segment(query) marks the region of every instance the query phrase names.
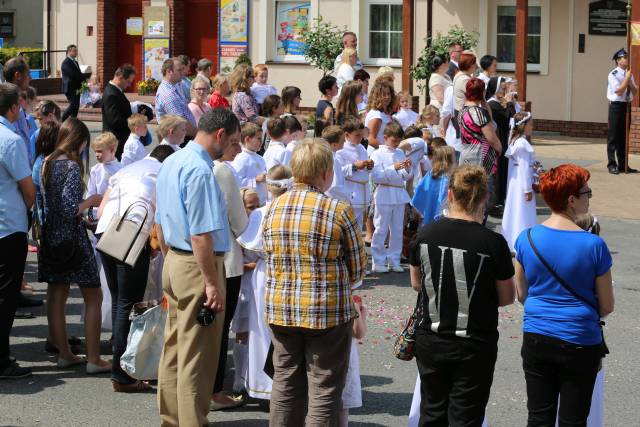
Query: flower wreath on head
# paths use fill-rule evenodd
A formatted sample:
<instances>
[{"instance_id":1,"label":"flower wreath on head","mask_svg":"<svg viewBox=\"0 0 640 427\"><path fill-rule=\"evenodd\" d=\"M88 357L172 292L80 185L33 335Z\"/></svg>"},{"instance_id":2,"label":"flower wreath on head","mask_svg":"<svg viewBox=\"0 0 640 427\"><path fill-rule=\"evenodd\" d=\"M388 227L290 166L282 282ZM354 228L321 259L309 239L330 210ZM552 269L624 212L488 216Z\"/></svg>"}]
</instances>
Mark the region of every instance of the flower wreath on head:
<instances>
[{"instance_id":1,"label":"flower wreath on head","mask_svg":"<svg viewBox=\"0 0 640 427\"><path fill-rule=\"evenodd\" d=\"M532 119L532 115L531 112L527 112L525 116L521 120L517 122L515 121L514 117L510 117L509 128L509 136L508 138L509 144L511 143L513 132L515 128L530 121Z\"/></svg>"},{"instance_id":2,"label":"flower wreath on head","mask_svg":"<svg viewBox=\"0 0 640 427\"><path fill-rule=\"evenodd\" d=\"M267 178L266 183L268 185L272 185L282 189L285 188L288 190L291 189L293 182L293 178L289 178L277 180L274 180Z\"/></svg>"}]
</instances>

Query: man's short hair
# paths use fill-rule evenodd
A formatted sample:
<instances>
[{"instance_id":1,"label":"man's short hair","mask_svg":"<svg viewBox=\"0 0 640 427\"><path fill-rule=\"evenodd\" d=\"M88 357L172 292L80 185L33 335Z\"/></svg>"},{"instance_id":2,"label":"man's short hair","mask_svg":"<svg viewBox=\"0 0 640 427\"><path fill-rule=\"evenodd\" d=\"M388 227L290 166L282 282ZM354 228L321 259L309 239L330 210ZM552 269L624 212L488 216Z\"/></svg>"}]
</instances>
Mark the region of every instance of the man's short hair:
<instances>
[{"instance_id":1,"label":"man's short hair","mask_svg":"<svg viewBox=\"0 0 640 427\"><path fill-rule=\"evenodd\" d=\"M169 58L164 61L162 65L161 70L162 76L165 76L168 71L173 71L174 69L174 64L177 59L175 58Z\"/></svg>"},{"instance_id":2,"label":"man's short hair","mask_svg":"<svg viewBox=\"0 0 640 427\"><path fill-rule=\"evenodd\" d=\"M285 134L286 130L285 121L281 118L273 118L268 121L267 126L267 132L271 139L278 140Z\"/></svg>"},{"instance_id":3,"label":"man's short hair","mask_svg":"<svg viewBox=\"0 0 640 427\"><path fill-rule=\"evenodd\" d=\"M398 122L394 121L391 121L385 128L382 134L386 137L391 138L395 137L396 138L403 138L404 134L403 130L401 126Z\"/></svg>"},{"instance_id":4,"label":"man's short hair","mask_svg":"<svg viewBox=\"0 0 640 427\"><path fill-rule=\"evenodd\" d=\"M306 138L296 146L293 151L291 159L291 168L293 175L295 181L313 185L321 175L333 167L333 153L331 148L327 142L321 139Z\"/></svg>"},{"instance_id":5,"label":"man's short hair","mask_svg":"<svg viewBox=\"0 0 640 427\"><path fill-rule=\"evenodd\" d=\"M0 86L0 115L4 116L10 109L13 105L18 105L19 101L19 90L17 86L11 83L2 83Z\"/></svg>"},{"instance_id":6,"label":"man's short hair","mask_svg":"<svg viewBox=\"0 0 640 427\"><path fill-rule=\"evenodd\" d=\"M209 111L205 112L198 123L198 130L210 135L214 133L220 129L224 129L226 133L230 135L240 131L240 122L234 113L230 110L222 107L218 107Z\"/></svg>"},{"instance_id":7,"label":"man's short hair","mask_svg":"<svg viewBox=\"0 0 640 427\"><path fill-rule=\"evenodd\" d=\"M71 44L67 46L66 51L67 55L69 53L71 49L77 48L77 46L75 44Z\"/></svg>"},{"instance_id":8,"label":"man's short hair","mask_svg":"<svg viewBox=\"0 0 640 427\"><path fill-rule=\"evenodd\" d=\"M10 59L5 63L4 68L4 77L6 82L13 83L16 73L22 74L30 69L25 59L21 56L17 56Z\"/></svg>"},{"instance_id":9,"label":"man's short hair","mask_svg":"<svg viewBox=\"0 0 640 427\"><path fill-rule=\"evenodd\" d=\"M117 68L114 74L114 77L121 77L125 79L128 79L131 75L135 75L136 73L134 66L128 63L126 63L121 65L121 66Z\"/></svg>"},{"instance_id":10,"label":"man's short hair","mask_svg":"<svg viewBox=\"0 0 640 427\"><path fill-rule=\"evenodd\" d=\"M168 157L174 153L175 151L171 146L167 144L162 144L164 145L159 145L154 148L149 155L151 157L157 159L161 164Z\"/></svg>"},{"instance_id":11,"label":"man's short hair","mask_svg":"<svg viewBox=\"0 0 640 427\"><path fill-rule=\"evenodd\" d=\"M492 55L484 55L480 60L480 66L483 70L487 70L492 65L494 61L498 61L496 57Z\"/></svg>"},{"instance_id":12,"label":"man's short hair","mask_svg":"<svg viewBox=\"0 0 640 427\"><path fill-rule=\"evenodd\" d=\"M189 66L190 62L190 58L186 55L182 54L184 55L181 55L177 56L177 58L183 65L188 66Z\"/></svg>"},{"instance_id":13,"label":"man's short hair","mask_svg":"<svg viewBox=\"0 0 640 427\"><path fill-rule=\"evenodd\" d=\"M337 82L337 80L334 76L326 75L328 76L324 76L319 80L318 87L320 92L324 95L326 95L328 90L329 92Z\"/></svg>"},{"instance_id":14,"label":"man's short hair","mask_svg":"<svg viewBox=\"0 0 640 427\"><path fill-rule=\"evenodd\" d=\"M340 143L341 138L343 137L344 133L343 129L339 126L335 125L331 125L323 129L321 136L324 139L330 144L335 144Z\"/></svg>"},{"instance_id":15,"label":"man's short hair","mask_svg":"<svg viewBox=\"0 0 640 427\"><path fill-rule=\"evenodd\" d=\"M357 34L356 36L355 32L348 31L344 32L342 36L342 41L344 45L344 39L348 36L353 36L357 38Z\"/></svg>"},{"instance_id":16,"label":"man's short hair","mask_svg":"<svg viewBox=\"0 0 640 427\"><path fill-rule=\"evenodd\" d=\"M213 66L213 62L207 58L201 58L197 63L197 71L204 71L208 68L212 68Z\"/></svg>"}]
</instances>

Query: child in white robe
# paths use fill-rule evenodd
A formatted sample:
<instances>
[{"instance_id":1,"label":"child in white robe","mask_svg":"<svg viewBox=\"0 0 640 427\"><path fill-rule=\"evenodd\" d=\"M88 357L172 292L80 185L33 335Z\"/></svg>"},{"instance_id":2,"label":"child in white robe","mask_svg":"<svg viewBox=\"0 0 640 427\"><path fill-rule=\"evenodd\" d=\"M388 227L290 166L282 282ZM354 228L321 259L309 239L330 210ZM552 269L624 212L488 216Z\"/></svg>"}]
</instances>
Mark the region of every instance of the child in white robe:
<instances>
[{"instance_id":1,"label":"child in white robe","mask_svg":"<svg viewBox=\"0 0 640 427\"><path fill-rule=\"evenodd\" d=\"M266 278L266 266L262 240L263 220L269 206L268 204L253 211L249 217L249 223L246 229L236 241L245 249L255 252L258 256L251 280L251 287L252 295L248 312L248 327L249 331L247 352L249 356L245 379L245 388L251 397L259 399L270 399L272 384L272 379L263 371L271 342L270 330L264 316L265 310L264 306ZM267 185L268 190L274 198L284 194L290 186L292 173L288 167L278 165L269 170Z\"/></svg>"},{"instance_id":2,"label":"child in white robe","mask_svg":"<svg viewBox=\"0 0 640 427\"><path fill-rule=\"evenodd\" d=\"M165 114L160 120L156 132L158 140L161 141L160 145L168 145L176 151L181 149L180 145L183 143L186 136L186 125L187 121L182 117L172 114Z\"/></svg>"},{"instance_id":3,"label":"child in white robe","mask_svg":"<svg viewBox=\"0 0 640 427\"><path fill-rule=\"evenodd\" d=\"M104 195L108 187L110 177L114 175L122 168L122 164L118 161L115 154L118 146L118 142L115 136L110 132L106 132L97 136L94 140L91 145L96 157L98 163L91 168L87 190L85 198L95 195ZM98 267L103 296L102 307L102 328L106 330L112 330L112 322L111 295L101 263L101 257L96 253L96 260ZM93 234L90 234L90 239L95 252L97 240ZM93 219L97 220L97 208L92 208ZM82 320L84 320L84 307L83 312Z\"/></svg>"},{"instance_id":4,"label":"child in white robe","mask_svg":"<svg viewBox=\"0 0 640 427\"><path fill-rule=\"evenodd\" d=\"M134 114L128 118L128 125L131 132L124 146L121 161L123 167L140 160L146 156L145 144L146 145L151 142L150 135L148 135L147 120L146 116L139 114Z\"/></svg>"},{"instance_id":5,"label":"child in white robe","mask_svg":"<svg viewBox=\"0 0 640 427\"><path fill-rule=\"evenodd\" d=\"M261 130L259 126L249 122L242 125L241 134L242 152L237 155L232 163L233 169L235 170L239 180L241 188L245 187L254 189L258 194L260 206L263 206L267 201L266 179L267 167L264 158L258 154L262 144Z\"/></svg>"},{"instance_id":6,"label":"child in white robe","mask_svg":"<svg viewBox=\"0 0 640 427\"><path fill-rule=\"evenodd\" d=\"M406 129L403 140L398 147L404 152L407 159L411 160L412 165L413 179L409 181L407 187L410 197L412 197L415 189L422 178L430 167L430 163L427 156L429 150L428 145L432 138L431 136L425 136L421 130L415 126L411 126Z\"/></svg>"},{"instance_id":7,"label":"child in white robe","mask_svg":"<svg viewBox=\"0 0 640 427\"><path fill-rule=\"evenodd\" d=\"M345 177L345 170L350 169L352 165L343 165L339 158L337 156L337 152L343 148L344 144L344 133L340 126L332 125L323 129L322 134L322 138L329 143L334 154L334 158L333 173L334 171L333 181L330 188L326 192L327 195L333 198L350 203L350 197L347 192Z\"/></svg>"},{"instance_id":8,"label":"child in white robe","mask_svg":"<svg viewBox=\"0 0 640 427\"><path fill-rule=\"evenodd\" d=\"M385 273L390 270L386 265L388 261L391 270L395 272L403 272L404 270L400 265L401 253L403 241L403 230L405 211L405 205L411 201L404 184L413 177L411 160L407 159L403 151L397 148L403 137L403 131L399 124L392 122L386 126L383 136L385 145L380 147L371 155L374 165L372 172L372 180L376 186L374 193L375 210L374 215L374 224L375 230L372 237L371 250L373 261L373 271L379 273ZM385 248L385 240L388 234L388 248Z\"/></svg>"},{"instance_id":9,"label":"child in white robe","mask_svg":"<svg viewBox=\"0 0 640 427\"><path fill-rule=\"evenodd\" d=\"M345 183L345 190L350 197L349 201L351 205L360 231L363 228L371 201L369 180L370 176L370 172L374 165L373 161L370 160L366 149L361 143L364 130L364 126L361 121L355 118L348 118L344 123L342 127L345 137L345 142L342 149L336 153L336 157L343 166L350 166L344 169Z\"/></svg>"},{"instance_id":10,"label":"child in white robe","mask_svg":"<svg viewBox=\"0 0 640 427\"><path fill-rule=\"evenodd\" d=\"M411 109L411 95L406 91L402 91L397 94L397 99L399 104L399 108L398 112L393 115L393 119L397 121L401 125L403 130L405 130L410 126L415 125L417 120L419 116L416 112Z\"/></svg>"},{"instance_id":11,"label":"child in white robe","mask_svg":"<svg viewBox=\"0 0 640 427\"><path fill-rule=\"evenodd\" d=\"M302 123L296 116L288 115L283 118L285 125L286 133L284 139L287 140L284 164L288 167L290 167L291 158L293 151L299 142L305 137L306 129L304 128Z\"/></svg>"},{"instance_id":12,"label":"child in white robe","mask_svg":"<svg viewBox=\"0 0 640 427\"><path fill-rule=\"evenodd\" d=\"M507 194L502 222L502 233L507 241L512 252L514 251L514 245L517 238L522 231L535 226L537 222L536 213L536 202L533 190L534 165L535 159L534 150L527 138L532 134L532 119L530 113L522 112L517 114L512 118L510 143L505 152L505 156L509 159L507 185Z\"/></svg>"},{"instance_id":13,"label":"child in white robe","mask_svg":"<svg viewBox=\"0 0 640 427\"><path fill-rule=\"evenodd\" d=\"M270 120L267 127L267 131L271 140L263 156L266 166L267 172L276 165L284 165L286 160L286 144L287 144L285 123L282 118L275 118Z\"/></svg>"}]
</instances>

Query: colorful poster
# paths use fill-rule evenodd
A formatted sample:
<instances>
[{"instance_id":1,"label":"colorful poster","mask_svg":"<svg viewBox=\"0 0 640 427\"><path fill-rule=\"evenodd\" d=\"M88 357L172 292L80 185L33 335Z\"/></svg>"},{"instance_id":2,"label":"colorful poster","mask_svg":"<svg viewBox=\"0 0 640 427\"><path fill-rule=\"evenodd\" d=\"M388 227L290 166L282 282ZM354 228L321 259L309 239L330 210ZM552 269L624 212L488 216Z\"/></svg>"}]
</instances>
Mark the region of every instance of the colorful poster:
<instances>
[{"instance_id":1,"label":"colorful poster","mask_svg":"<svg viewBox=\"0 0 640 427\"><path fill-rule=\"evenodd\" d=\"M219 57L220 61L220 72L225 73L230 73L233 69L235 65L237 59L240 55L248 53L248 48L246 44L241 45L220 45L220 53Z\"/></svg>"},{"instance_id":2,"label":"colorful poster","mask_svg":"<svg viewBox=\"0 0 640 427\"><path fill-rule=\"evenodd\" d=\"M134 17L126 19L126 35L139 36L143 35L143 19L140 17Z\"/></svg>"},{"instance_id":3,"label":"colorful poster","mask_svg":"<svg viewBox=\"0 0 640 427\"><path fill-rule=\"evenodd\" d=\"M145 80L151 78L160 81L162 80L162 74L161 70L163 62L170 57L169 42L169 38L144 38L144 61L143 65L144 69L144 76Z\"/></svg>"},{"instance_id":4,"label":"colorful poster","mask_svg":"<svg viewBox=\"0 0 640 427\"><path fill-rule=\"evenodd\" d=\"M220 7L220 43L248 43L248 25L247 0L221 0Z\"/></svg>"},{"instance_id":5,"label":"colorful poster","mask_svg":"<svg viewBox=\"0 0 640 427\"><path fill-rule=\"evenodd\" d=\"M631 44L634 46L639 46L640 44L640 22L634 21L635 22L631 22Z\"/></svg>"},{"instance_id":6,"label":"colorful poster","mask_svg":"<svg viewBox=\"0 0 640 427\"><path fill-rule=\"evenodd\" d=\"M165 22L161 20L150 20L148 23L148 36L165 36Z\"/></svg>"},{"instance_id":7,"label":"colorful poster","mask_svg":"<svg viewBox=\"0 0 640 427\"><path fill-rule=\"evenodd\" d=\"M276 1L276 56L281 60L293 59L294 60L304 60L303 56L306 45L302 40L305 32L309 29L310 2L290 1Z\"/></svg>"}]
</instances>

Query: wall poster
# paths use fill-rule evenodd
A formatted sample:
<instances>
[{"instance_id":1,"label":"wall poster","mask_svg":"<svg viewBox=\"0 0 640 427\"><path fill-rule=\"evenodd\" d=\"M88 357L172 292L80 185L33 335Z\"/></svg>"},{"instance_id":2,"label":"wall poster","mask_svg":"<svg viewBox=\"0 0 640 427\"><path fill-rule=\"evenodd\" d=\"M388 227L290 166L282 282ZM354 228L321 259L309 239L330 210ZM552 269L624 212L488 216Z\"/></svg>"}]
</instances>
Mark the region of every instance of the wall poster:
<instances>
[{"instance_id":1,"label":"wall poster","mask_svg":"<svg viewBox=\"0 0 640 427\"><path fill-rule=\"evenodd\" d=\"M239 56L243 54L248 54L249 50L248 40L248 0L221 0L219 14L219 65L219 72L229 73L233 70L236 61Z\"/></svg>"},{"instance_id":2,"label":"wall poster","mask_svg":"<svg viewBox=\"0 0 640 427\"><path fill-rule=\"evenodd\" d=\"M300 1L280 0L276 2L276 21L275 26L276 60L287 61L304 61L304 51L306 46L303 40L304 33L308 30L309 24L311 4L307 1Z\"/></svg>"},{"instance_id":3,"label":"wall poster","mask_svg":"<svg viewBox=\"0 0 640 427\"><path fill-rule=\"evenodd\" d=\"M144 59L143 57L144 80L152 78L158 81L162 81L162 73L161 71L162 65L165 60L170 58L170 44L168 38L145 38L143 41Z\"/></svg>"}]
</instances>

